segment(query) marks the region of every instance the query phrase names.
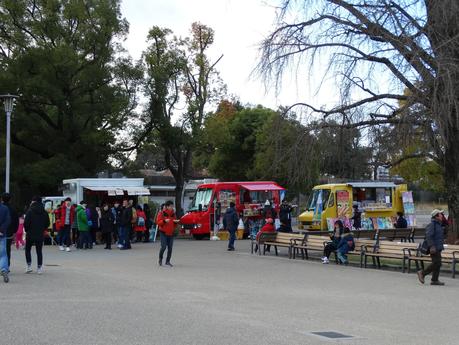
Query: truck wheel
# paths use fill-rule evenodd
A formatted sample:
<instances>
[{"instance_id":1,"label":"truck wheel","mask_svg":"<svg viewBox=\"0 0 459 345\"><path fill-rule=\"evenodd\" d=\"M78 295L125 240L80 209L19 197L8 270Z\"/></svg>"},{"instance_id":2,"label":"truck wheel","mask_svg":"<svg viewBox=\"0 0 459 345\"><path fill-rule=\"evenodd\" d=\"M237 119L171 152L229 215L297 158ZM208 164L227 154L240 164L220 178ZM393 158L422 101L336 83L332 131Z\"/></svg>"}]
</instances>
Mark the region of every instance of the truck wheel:
<instances>
[{"instance_id":1,"label":"truck wheel","mask_svg":"<svg viewBox=\"0 0 459 345\"><path fill-rule=\"evenodd\" d=\"M203 235L201 234L193 234L193 238L196 240L201 240L203 239Z\"/></svg>"}]
</instances>

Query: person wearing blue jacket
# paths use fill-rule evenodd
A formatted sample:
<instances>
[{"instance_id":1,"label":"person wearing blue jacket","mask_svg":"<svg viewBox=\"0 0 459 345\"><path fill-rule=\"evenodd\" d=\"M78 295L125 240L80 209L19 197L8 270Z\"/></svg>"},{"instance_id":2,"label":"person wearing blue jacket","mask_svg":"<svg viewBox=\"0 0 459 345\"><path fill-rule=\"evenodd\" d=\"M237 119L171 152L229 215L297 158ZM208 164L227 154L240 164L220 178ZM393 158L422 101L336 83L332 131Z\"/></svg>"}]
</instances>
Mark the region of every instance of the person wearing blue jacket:
<instances>
[{"instance_id":1,"label":"person wearing blue jacket","mask_svg":"<svg viewBox=\"0 0 459 345\"><path fill-rule=\"evenodd\" d=\"M442 224L443 211L436 209L432 211L431 216L432 217L431 222L426 229L426 240L428 244L430 254L432 261L430 265L426 268L417 272L418 278L421 283L424 284L424 279L426 275L432 274L431 281L431 285L435 285L442 286L446 284L438 280L440 272L441 264L441 253L444 248L444 232Z\"/></svg>"},{"instance_id":2,"label":"person wearing blue jacket","mask_svg":"<svg viewBox=\"0 0 459 345\"><path fill-rule=\"evenodd\" d=\"M346 227L343 232L341 239L338 244L337 250L337 254L339 262L346 265L348 264L348 260L347 253L355 249L355 244L354 240L353 235L350 231L350 229Z\"/></svg>"},{"instance_id":3,"label":"person wearing blue jacket","mask_svg":"<svg viewBox=\"0 0 459 345\"><path fill-rule=\"evenodd\" d=\"M9 209L4 205L0 203L0 268L1 274L5 283L9 282L8 270L9 270L7 251L7 244L8 230L11 220Z\"/></svg>"},{"instance_id":4,"label":"person wearing blue jacket","mask_svg":"<svg viewBox=\"0 0 459 345\"><path fill-rule=\"evenodd\" d=\"M234 251L235 249L234 245L236 237L236 233L239 222L239 218L233 202L230 202L230 207L227 209L225 214L223 218L223 224L225 229L229 231L230 236L228 244L228 251Z\"/></svg>"}]
</instances>

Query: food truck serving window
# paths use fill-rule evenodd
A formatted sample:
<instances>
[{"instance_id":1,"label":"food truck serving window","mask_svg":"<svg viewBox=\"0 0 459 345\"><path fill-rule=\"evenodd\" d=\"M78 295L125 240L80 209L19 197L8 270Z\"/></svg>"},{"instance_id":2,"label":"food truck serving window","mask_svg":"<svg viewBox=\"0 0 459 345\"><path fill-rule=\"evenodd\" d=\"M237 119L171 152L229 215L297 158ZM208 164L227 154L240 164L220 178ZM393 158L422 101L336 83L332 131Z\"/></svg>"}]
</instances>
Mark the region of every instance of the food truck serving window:
<instances>
[{"instance_id":1,"label":"food truck serving window","mask_svg":"<svg viewBox=\"0 0 459 345\"><path fill-rule=\"evenodd\" d=\"M207 208L209 205L211 198L213 189L211 188L200 188L202 189L198 189L196 193L192 203L190 207L190 210L197 210L199 209L199 205L201 204L203 209Z\"/></svg>"},{"instance_id":2,"label":"food truck serving window","mask_svg":"<svg viewBox=\"0 0 459 345\"><path fill-rule=\"evenodd\" d=\"M271 201L273 197L273 192L271 191L250 191L246 189L241 189L240 196L240 203L258 204L262 204L266 202L266 200L270 200Z\"/></svg>"},{"instance_id":3,"label":"food truck serving window","mask_svg":"<svg viewBox=\"0 0 459 345\"><path fill-rule=\"evenodd\" d=\"M380 187L376 188L369 187L365 188L353 188L353 200L358 202L362 208L370 210L373 209L383 209L392 208L392 194L393 188L387 187Z\"/></svg>"}]
</instances>

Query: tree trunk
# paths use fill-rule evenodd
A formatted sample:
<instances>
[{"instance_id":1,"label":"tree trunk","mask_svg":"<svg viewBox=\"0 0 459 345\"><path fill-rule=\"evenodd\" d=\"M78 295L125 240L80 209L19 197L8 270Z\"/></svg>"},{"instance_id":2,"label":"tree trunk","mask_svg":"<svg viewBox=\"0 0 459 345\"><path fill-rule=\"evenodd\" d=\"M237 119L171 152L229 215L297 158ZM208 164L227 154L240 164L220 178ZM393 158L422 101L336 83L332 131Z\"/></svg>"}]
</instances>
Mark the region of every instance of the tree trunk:
<instances>
[{"instance_id":1,"label":"tree trunk","mask_svg":"<svg viewBox=\"0 0 459 345\"><path fill-rule=\"evenodd\" d=\"M448 243L453 244L459 239L459 128L456 128L455 133L450 133L450 135L446 149L445 162L445 174L444 172L445 183L448 205L448 210L450 223L448 235Z\"/></svg>"},{"instance_id":2,"label":"tree trunk","mask_svg":"<svg viewBox=\"0 0 459 345\"><path fill-rule=\"evenodd\" d=\"M182 202L182 197L184 186L184 179L182 178L183 179L176 180L175 197L175 201L176 213L177 217L180 217L184 215L184 212Z\"/></svg>"}]
</instances>

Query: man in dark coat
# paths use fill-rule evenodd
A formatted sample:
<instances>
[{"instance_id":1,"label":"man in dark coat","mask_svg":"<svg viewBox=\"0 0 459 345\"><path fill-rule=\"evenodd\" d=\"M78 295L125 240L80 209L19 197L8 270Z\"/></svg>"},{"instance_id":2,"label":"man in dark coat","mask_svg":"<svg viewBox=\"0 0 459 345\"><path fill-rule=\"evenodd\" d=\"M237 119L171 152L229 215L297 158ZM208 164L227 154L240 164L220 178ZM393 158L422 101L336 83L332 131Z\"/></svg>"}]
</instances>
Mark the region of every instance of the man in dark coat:
<instances>
[{"instance_id":1,"label":"man in dark coat","mask_svg":"<svg viewBox=\"0 0 459 345\"><path fill-rule=\"evenodd\" d=\"M9 282L8 271L8 260L6 246L7 240L7 236L8 228L10 224L10 216L9 211L7 207L0 203L0 272L3 277L4 282L7 283Z\"/></svg>"},{"instance_id":2,"label":"man in dark coat","mask_svg":"<svg viewBox=\"0 0 459 345\"><path fill-rule=\"evenodd\" d=\"M37 257L37 274L43 274L43 258L42 251L44 239L44 231L49 227L50 223L49 217L43 206L41 198L37 196L32 199L31 205L25 216L24 225L24 230L26 233L26 240L25 253L27 266L26 273L32 273L31 263L32 265L31 250L32 246L35 245Z\"/></svg>"},{"instance_id":3,"label":"man in dark coat","mask_svg":"<svg viewBox=\"0 0 459 345\"><path fill-rule=\"evenodd\" d=\"M8 228L7 235L6 249L8 258L8 271L9 273L9 268L11 264L11 247L14 235L15 235L18 229L19 225L19 218L18 214L14 208L10 205L11 195L8 193L4 193L2 196L2 201L5 206L9 209L10 219L10 224Z\"/></svg>"},{"instance_id":4,"label":"man in dark coat","mask_svg":"<svg viewBox=\"0 0 459 345\"><path fill-rule=\"evenodd\" d=\"M418 278L423 285L425 276L431 273L432 274L431 281L431 285L443 286L445 284L438 280L440 272L441 264L441 252L444 248L444 233L443 228L441 223L442 217L442 211L436 209L431 212L432 219L431 222L426 229L426 241L427 241L432 261L430 265L425 269L417 272Z\"/></svg>"},{"instance_id":5,"label":"man in dark coat","mask_svg":"<svg viewBox=\"0 0 459 345\"><path fill-rule=\"evenodd\" d=\"M130 236L130 234L132 230L132 219L133 215L132 210L132 205L129 204L128 200L123 200L123 210L121 216L121 236L122 234L121 243L122 247L119 249L124 250L126 250L131 249Z\"/></svg>"},{"instance_id":6,"label":"man in dark coat","mask_svg":"<svg viewBox=\"0 0 459 345\"><path fill-rule=\"evenodd\" d=\"M228 244L228 251L235 251L234 244L236 237L236 233L239 222L239 218L237 212L235 208L235 205L232 201L229 208L227 209L225 214L223 218L223 224L225 229L229 231L230 236Z\"/></svg>"}]
</instances>

